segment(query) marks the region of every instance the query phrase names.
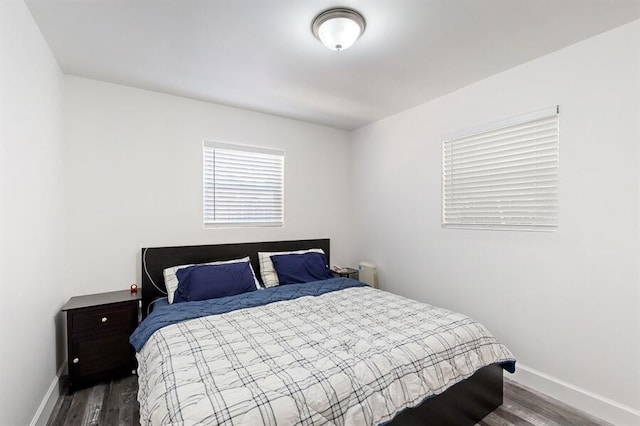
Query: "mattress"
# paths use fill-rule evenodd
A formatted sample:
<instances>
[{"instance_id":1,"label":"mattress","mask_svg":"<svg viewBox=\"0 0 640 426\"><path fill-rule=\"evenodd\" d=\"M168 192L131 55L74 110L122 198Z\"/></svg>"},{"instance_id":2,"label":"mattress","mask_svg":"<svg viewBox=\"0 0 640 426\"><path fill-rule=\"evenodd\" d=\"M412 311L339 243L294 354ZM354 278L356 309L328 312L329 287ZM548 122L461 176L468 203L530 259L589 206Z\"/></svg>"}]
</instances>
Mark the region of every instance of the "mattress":
<instances>
[{"instance_id":1,"label":"mattress","mask_svg":"<svg viewBox=\"0 0 640 426\"><path fill-rule=\"evenodd\" d=\"M131 341L137 351L141 424L302 425L373 425L387 422L403 409L415 406L470 376L483 366L498 363L513 372L515 358L485 327L467 316L369 287L345 277L322 281L272 288L220 299L156 307L132 336Z\"/></svg>"}]
</instances>

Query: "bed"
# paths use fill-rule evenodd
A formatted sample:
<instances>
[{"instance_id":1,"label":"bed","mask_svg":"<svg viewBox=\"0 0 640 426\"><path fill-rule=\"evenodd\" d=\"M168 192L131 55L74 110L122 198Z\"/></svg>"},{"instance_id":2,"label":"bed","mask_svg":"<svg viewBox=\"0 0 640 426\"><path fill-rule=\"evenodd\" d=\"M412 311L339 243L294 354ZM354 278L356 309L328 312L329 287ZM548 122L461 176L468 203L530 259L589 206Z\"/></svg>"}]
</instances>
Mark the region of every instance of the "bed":
<instances>
[{"instance_id":1,"label":"bed","mask_svg":"<svg viewBox=\"0 0 640 426\"><path fill-rule=\"evenodd\" d=\"M252 269L260 276L259 252L278 252L321 248L329 264L330 240L321 239L256 243L151 248L142 249L142 307L144 320L130 339L137 351L141 424L191 424L268 425L307 424L472 425L502 404L502 369L513 372L515 365L513 355L479 324L466 316L374 289L348 278L334 278L301 284L283 285L234 296L169 305L161 301L165 292L163 270L176 265L197 264L249 256Z\"/></svg>"}]
</instances>

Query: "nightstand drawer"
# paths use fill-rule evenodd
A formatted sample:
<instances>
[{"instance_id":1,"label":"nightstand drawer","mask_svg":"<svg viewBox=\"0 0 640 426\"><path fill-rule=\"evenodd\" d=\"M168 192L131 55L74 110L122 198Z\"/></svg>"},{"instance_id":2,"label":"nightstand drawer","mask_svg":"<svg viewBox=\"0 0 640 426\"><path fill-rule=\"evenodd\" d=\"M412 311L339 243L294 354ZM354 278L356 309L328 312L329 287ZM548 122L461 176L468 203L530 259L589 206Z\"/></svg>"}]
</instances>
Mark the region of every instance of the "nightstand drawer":
<instances>
[{"instance_id":1,"label":"nightstand drawer","mask_svg":"<svg viewBox=\"0 0 640 426\"><path fill-rule=\"evenodd\" d=\"M71 350L69 354L70 366L72 375L76 378L80 378L101 373L122 367L130 367L132 363L133 349L129 344L129 330L125 328L116 330L112 333L106 335L90 336L74 339L71 345Z\"/></svg>"},{"instance_id":2,"label":"nightstand drawer","mask_svg":"<svg viewBox=\"0 0 640 426\"><path fill-rule=\"evenodd\" d=\"M135 323L137 318L136 306L130 303L120 304L105 305L93 308L75 311L70 316L70 323L72 332L83 331L91 331L108 330L114 327L130 325Z\"/></svg>"}]
</instances>

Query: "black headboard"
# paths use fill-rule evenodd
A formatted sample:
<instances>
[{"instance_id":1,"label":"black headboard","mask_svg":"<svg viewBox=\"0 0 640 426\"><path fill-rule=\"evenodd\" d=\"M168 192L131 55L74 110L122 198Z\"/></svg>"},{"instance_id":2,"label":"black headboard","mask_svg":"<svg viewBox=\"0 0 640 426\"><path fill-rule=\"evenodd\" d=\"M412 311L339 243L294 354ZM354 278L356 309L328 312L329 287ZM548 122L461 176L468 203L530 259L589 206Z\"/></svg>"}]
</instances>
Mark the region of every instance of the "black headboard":
<instances>
[{"instance_id":1,"label":"black headboard","mask_svg":"<svg viewBox=\"0 0 640 426\"><path fill-rule=\"evenodd\" d=\"M277 241L268 242L189 246L142 248L142 309L143 319L147 314L149 305L155 298L166 296L166 289L164 283L163 270L176 265L203 263L214 261L235 259L249 256L254 270L259 280L261 280L257 253L264 251L288 251L321 248L325 252L328 264L330 264L330 239L317 239L313 240Z\"/></svg>"}]
</instances>

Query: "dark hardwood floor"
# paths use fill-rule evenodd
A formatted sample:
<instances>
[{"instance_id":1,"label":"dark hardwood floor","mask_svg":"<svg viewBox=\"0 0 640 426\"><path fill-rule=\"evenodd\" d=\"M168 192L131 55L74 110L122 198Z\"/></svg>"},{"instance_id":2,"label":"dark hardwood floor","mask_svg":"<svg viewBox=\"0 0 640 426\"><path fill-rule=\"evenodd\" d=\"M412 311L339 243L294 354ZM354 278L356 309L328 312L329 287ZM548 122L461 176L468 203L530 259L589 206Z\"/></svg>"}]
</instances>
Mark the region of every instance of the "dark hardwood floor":
<instances>
[{"instance_id":1,"label":"dark hardwood floor","mask_svg":"<svg viewBox=\"0 0 640 426\"><path fill-rule=\"evenodd\" d=\"M137 376L128 376L76 391L72 396L64 395L59 398L53 413L47 424L48 426L129 425L139 425L139 408L137 400ZM567 426L571 425L590 426L605 426L609 424L542 394L505 379L503 405L480 422L479 426Z\"/></svg>"},{"instance_id":2,"label":"dark hardwood floor","mask_svg":"<svg viewBox=\"0 0 640 426\"><path fill-rule=\"evenodd\" d=\"M505 377L503 405L482 420L478 425L485 426L499 426L516 425L531 426L613 426L606 422L561 402L510 380Z\"/></svg>"},{"instance_id":3,"label":"dark hardwood floor","mask_svg":"<svg viewBox=\"0 0 640 426\"><path fill-rule=\"evenodd\" d=\"M99 383L92 387L77 390L73 395L61 395L46 426L54 426L125 425L140 425L139 418L139 405L137 399L137 376L131 375L109 381Z\"/></svg>"}]
</instances>

